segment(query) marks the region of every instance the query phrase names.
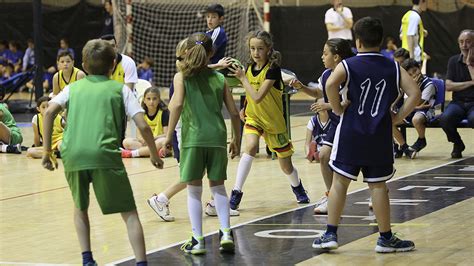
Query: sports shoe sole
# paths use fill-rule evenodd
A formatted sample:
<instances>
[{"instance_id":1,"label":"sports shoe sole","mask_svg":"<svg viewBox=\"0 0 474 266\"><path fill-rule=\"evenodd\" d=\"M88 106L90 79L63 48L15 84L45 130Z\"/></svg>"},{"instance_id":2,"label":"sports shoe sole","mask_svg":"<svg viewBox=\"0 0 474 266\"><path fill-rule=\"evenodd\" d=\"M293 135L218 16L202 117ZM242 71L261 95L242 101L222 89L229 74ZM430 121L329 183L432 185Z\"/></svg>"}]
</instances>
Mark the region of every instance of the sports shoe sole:
<instances>
[{"instance_id":1,"label":"sports shoe sole","mask_svg":"<svg viewBox=\"0 0 474 266\"><path fill-rule=\"evenodd\" d=\"M406 252L411 251L415 249L415 246L403 248L399 248L385 247L379 246L377 245L375 249L376 252L379 253L389 253L402 252Z\"/></svg>"},{"instance_id":2,"label":"sports shoe sole","mask_svg":"<svg viewBox=\"0 0 474 266\"><path fill-rule=\"evenodd\" d=\"M226 240L228 241L221 241L220 246L220 251L223 252L234 252L235 250L235 245L233 241L232 241Z\"/></svg>"},{"instance_id":3,"label":"sports shoe sole","mask_svg":"<svg viewBox=\"0 0 474 266\"><path fill-rule=\"evenodd\" d=\"M312 247L318 249L327 249L331 250L339 248L338 247L338 243L334 241L330 241L330 242L319 244L312 244Z\"/></svg>"},{"instance_id":4,"label":"sports shoe sole","mask_svg":"<svg viewBox=\"0 0 474 266\"><path fill-rule=\"evenodd\" d=\"M154 208L150 201L150 199L147 199L147 202L148 204L160 218L164 221L168 222L172 222L176 219L174 217L170 216L164 216L160 215L158 211Z\"/></svg>"},{"instance_id":5,"label":"sports shoe sole","mask_svg":"<svg viewBox=\"0 0 474 266\"><path fill-rule=\"evenodd\" d=\"M185 250L186 253L194 255L201 255L206 254L206 249L193 249L189 251L187 250Z\"/></svg>"}]
</instances>

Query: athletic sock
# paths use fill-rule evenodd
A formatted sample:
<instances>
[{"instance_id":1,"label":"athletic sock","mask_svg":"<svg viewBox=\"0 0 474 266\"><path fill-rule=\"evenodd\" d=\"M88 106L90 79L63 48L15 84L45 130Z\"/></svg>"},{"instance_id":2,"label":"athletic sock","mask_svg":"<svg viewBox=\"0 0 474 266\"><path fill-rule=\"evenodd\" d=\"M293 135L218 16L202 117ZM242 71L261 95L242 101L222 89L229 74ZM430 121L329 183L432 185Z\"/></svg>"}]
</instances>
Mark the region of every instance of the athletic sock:
<instances>
[{"instance_id":1,"label":"athletic sock","mask_svg":"<svg viewBox=\"0 0 474 266\"><path fill-rule=\"evenodd\" d=\"M94 263L94 261L93 256L91 251L84 251L86 252L82 252L82 256L83 264L84 265L88 263Z\"/></svg>"},{"instance_id":2,"label":"athletic sock","mask_svg":"<svg viewBox=\"0 0 474 266\"><path fill-rule=\"evenodd\" d=\"M300 180L298 176L298 172L297 172L296 168L293 167L293 170L291 174L287 176L290 182L292 187L298 187L300 184Z\"/></svg>"},{"instance_id":3,"label":"athletic sock","mask_svg":"<svg viewBox=\"0 0 474 266\"><path fill-rule=\"evenodd\" d=\"M202 237L202 204L201 200L202 194L202 186L197 186L187 185L188 193L187 202L188 200L188 211L192 227L192 232L195 237Z\"/></svg>"},{"instance_id":4,"label":"athletic sock","mask_svg":"<svg viewBox=\"0 0 474 266\"><path fill-rule=\"evenodd\" d=\"M157 197L157 198L159 202L168 203L169 201L169 200L165 194L164 193L160 193Z\"/></svg>"},{"instance_id":5,"label":"athletic sock","mask_svg":"<svg viewBox=\"0 0 474 266\"><path fill-rule=\"evenodd\" d=\"M334 226L334 225L327 224L327 228L326 232L329 233L337 233L338 226Z\"/></svg>"},{"instance_id":6,"label":"athletic sock","mask_svg":"<svg viewBox=\"0 0 474 266\"><path fill-rule=\"evenodd\" d=\"M142 262L138 262L137 261L136 266L147 266L147 261L140 261Z\"/></svg>"},{"instance_id":7,"label":"athletic sock","mask_svg":"<svg viewBox=\"0 0 474 266\"><path fill-rule=\"evenodd\" d=\"M237 171L236 182L234 187L234 191L235 190L241 191L247 177L250 171L252 164L252 163L255 158L244 152L239 163Z\"/></svg>"},{"instance_id":8,"label":"athletic sock","mask_svg":"<svg viewBox=\"0 0 474 266\"><path fill-rule=\"evenodd\" d=\"M380 232L380 235L387 240L390 240L392 238L392 234L393 235L391 230L387 231L389 232Z\"/></svg>"},{"instance_id":9,"label":"athletic sock","mask_svg":"<svg viewBox=\"0 0 474 266\"><path fill-rule=\"evenodd\" d=\"M210 188L212 195L213 195L215 204L216 210L219 220L221 227L221 229L226 229L230 228L230 213L229 200L224 185L218 185L220 186L215 186Z\"/></svg>"},{"instance_id":10,"label":"athletic sock","mask_svg":"<svg viewBox=\"0 0 474 266\"><path fill-rule=\"evenodd\" d=\"M140 157L139 150L137 149L133 150L131 152L133 158Z\"/></svg>"}]
</instances>

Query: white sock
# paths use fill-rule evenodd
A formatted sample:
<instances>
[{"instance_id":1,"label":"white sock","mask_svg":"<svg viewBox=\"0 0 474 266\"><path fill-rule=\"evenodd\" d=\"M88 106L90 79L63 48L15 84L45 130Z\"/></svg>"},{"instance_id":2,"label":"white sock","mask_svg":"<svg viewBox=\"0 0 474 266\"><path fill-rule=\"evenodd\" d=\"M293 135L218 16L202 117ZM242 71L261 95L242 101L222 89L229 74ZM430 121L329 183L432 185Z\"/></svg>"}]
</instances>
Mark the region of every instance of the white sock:
<instances>
[{"instance_id":1,"label":"white sock","mask_svg":"<svg viewBox=\"0 0 474 266\"><path fill-rule=\"evenodd\" d=\"M137 149L133 150L131 152L132 157L136 158L134 157L140 157L139 150Z\"/></svg>"},{"instance_id":2,"label":"white sock","mask_svg":"<svg viewBox=\"0 0 474 266\"><path fill-rule=\"evenodd\" d=\"M1 145L1 150L0 150L2 153L6 153L6 152L8 145L2 144Z\"/></svg>"},{"instance_id":3,"label":"white sock","mask_svg":"<svg viewBox=\"0 0 474 266\"><path fill-rule=\"evenodd\" d=\"M202 237L202 205L201 201L202 193L202 186L197 186L187 185L188 195L187 199L188 207L188 212L191 222L193 235L196 237Z\"/></svg>"},{"instance_id":4,"label":"white sock","mask_svg":"<svg viewBox=\"0 0 474 266\"><path fill-rule=\"evenodd\" d=\"M289 175L287 175L288 178L291 184L291 186L295 187L299 186L300 182L300 180L298 176L298 172L297 172L296 168L293 167L293 172Z\"/></svg>"},{"instance_id":5,"label":"white sock","mask_svg":"<svg viewBox=\"0 0 474 266\"><path fill-rule=\"evenodd\" d=\"M224 185L220 185L218 186L210 187L211 192L214 198L216 210L220 222L221 228L222 229L226 229L230 228L230 213L229 200Z\"/></svg>"},{"instance_id":6,"label":"white sock","mask_svg":"<svg viewBox=\"0 0 474 266\"><path fill-rule=\"evenodd\" d=\"M165 194L163 193L161 193L157 196L158 200L159 201L164 203L168 203L169 201L169 200Z\"/></svg>"},{"instance_id":7,"label":"white sock","mask_svg":"<svg viewBox=\"0 0 474 266\"><path fill-rule=\"evenodd\" d=\"M252 164L252 163L255 158L245 153L244 152L240 160L237 171L236 182L234 186L234 190L236 190L241 191L247 177L250 171Z\"/></svg>"},{"instance_id":8,"label":"white sock","mask_svg":"<svg viewBox=\"0 0 474 266\"><path fill-rule=\"evenodd\" d=\"M215 206L215 202L214 199L211 199L209 202L210 205Z\"/></svg>"}]
</instances>

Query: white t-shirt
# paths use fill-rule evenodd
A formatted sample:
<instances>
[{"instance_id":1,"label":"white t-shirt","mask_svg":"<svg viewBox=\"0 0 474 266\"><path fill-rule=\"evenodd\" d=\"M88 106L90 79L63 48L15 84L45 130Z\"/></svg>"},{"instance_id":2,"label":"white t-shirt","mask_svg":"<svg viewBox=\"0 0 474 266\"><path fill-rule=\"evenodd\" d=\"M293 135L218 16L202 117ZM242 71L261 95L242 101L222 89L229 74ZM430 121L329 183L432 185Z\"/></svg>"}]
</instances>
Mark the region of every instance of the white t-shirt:
<instances>
[{"instance_id":1,"label":"white t-shirt","mask_svg":"<svg viewBox=\"0 0 474 266\"><path fill-rule=\"evenodd\" d=\"M125 107L125 111L128 117L132 117L133 118L135 114L140 113L144 113L144 111L140 105L136 97L132 92L128 86L124 85L122 90L123 102ZM50 103L55 103L61 105L64 109L69 99L69 86L66 86L58 95L51 100L50 99Z\"/></svg>"},{"instance_id":2,"label":"white t-shirt","mask_svg":"<svg viewBox=\"0 0 474 266\"><path fill-rule=\"evenodd\" d=\"M421 62L421 48L419 45L419 37L420 39L419 32L419 24L421 20L421 16L416 12L411 10L409 18L409 22L407 30L407 36L413 36L414 38L414 59L419 62Z\"/></svg>"},{"instance_id":3,"label":"white t-shirt","mask_svg":"<svg viewBox=\"0 0 474 266\"><path fill-rule=\"evenodd\" d=\"M337 27L342 27L345 25L344 20L344 18L350 19L354 18L353 17L351 10L347 7L343 7L342 16L333 8L328 9L325 14L325 24L331 23L332 24ZM328 31L328 39L335 38L340 38L349 40L353 40L352 35L351 29L349 29L345 28L345 29L334 31Z\"/></svg>"},{"instance_id":4,"label":"white t-shirt","mask_svg":"<svg viewBox=\"0 0 474 266\"><path fill-rule=\"evenodd\" d=\"M122 55L122 65L124 72L124 83L132 83L136 84L138 81L138 77L137 72L136 65L132 58L124 54L120 54Z\"/></svg>"}]
</instances>

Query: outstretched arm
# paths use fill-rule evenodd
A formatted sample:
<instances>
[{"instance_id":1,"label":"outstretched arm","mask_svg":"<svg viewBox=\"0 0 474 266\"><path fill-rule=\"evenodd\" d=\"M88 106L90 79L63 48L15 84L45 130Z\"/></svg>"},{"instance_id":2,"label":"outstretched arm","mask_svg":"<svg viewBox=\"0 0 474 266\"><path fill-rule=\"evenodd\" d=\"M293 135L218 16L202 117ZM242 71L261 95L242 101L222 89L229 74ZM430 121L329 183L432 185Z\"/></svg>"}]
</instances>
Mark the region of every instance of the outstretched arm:
<instances>
[{"instance_id":1,"label":"outstretched arm","mask_svg":"<svg viewBox=\"0 0 474 266\"><path fill-rule=\"evenodd\" d=\"M230 144L229 150L232 159L240 154L241 134L241 129L240 125L239 112L236 107L231 93L228 87L227 82L225 82L224 95L224 102L229 113L231 121L233 133L233 138Z\"/></svg>"}]
</instances>

